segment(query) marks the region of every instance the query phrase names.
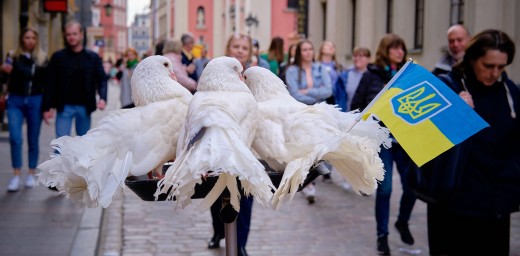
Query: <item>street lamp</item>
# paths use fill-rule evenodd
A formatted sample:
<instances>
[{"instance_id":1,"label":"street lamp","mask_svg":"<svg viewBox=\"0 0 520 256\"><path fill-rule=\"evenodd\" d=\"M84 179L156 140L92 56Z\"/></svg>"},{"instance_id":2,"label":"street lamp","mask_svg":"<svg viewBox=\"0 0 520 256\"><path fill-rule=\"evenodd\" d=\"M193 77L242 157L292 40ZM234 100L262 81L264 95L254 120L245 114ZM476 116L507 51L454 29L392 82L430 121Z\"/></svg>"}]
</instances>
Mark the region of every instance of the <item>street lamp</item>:
<instances>
[{"instance_id":1,"label":"street lamp","mask_svg":"<svg viewBox=\"0 0 520 256\"><path fill-rule=\"evenodd\" d=\"M252 15L250 12L248 16L245 20L246 24L246 26L250 28L251 27L254 25L256 26L254 27L258 27L259 22L257 18L252 16Z\"/></svg>"},{"instance_id":2,"label":"street lamp","mask_svg":"<svg viewBox=\"0 0 520 256\"><path fill-rule=\"evenodd\" d=\"M104 7L106 16L109 17L111 16L111 13L113 9L113 6L109 3L106 4L102 7Z\"/></svg>"},{"instance_id":3,"label":"street lamp","mask_svg":"<svg viewBox=\"0 0 520 256\"><path fill-rule=\"evenodd\" d=\"M248 16L245 20L246 25L248 28L248 35L252 34L251 33L251 28L254 24L256 28L257 27L258 27L259 22L257 18L252 16L252 15L250 12Z\"/></svg>"}]
</instances>

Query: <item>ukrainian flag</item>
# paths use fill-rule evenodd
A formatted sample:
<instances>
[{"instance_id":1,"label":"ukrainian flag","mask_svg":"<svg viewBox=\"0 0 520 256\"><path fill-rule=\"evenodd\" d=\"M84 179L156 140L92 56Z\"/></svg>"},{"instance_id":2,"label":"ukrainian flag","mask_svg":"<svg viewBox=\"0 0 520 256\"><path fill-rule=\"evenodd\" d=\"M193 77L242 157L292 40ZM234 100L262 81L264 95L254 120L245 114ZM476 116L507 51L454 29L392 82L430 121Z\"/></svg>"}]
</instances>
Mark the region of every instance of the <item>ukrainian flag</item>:
<instances>
[{"instance_id":1,"label":"ukrainian flag","mask_svg":"<svg viewBox=\"0 0 520 256\"><path fill-rule=\"evenodd\" d=\"M373 112L382 121L416 164L421 166L452 147L468 138L489 125L446 85L427 70L409 60L361 114L364 120Z\"/></svg>"}]
</instances>

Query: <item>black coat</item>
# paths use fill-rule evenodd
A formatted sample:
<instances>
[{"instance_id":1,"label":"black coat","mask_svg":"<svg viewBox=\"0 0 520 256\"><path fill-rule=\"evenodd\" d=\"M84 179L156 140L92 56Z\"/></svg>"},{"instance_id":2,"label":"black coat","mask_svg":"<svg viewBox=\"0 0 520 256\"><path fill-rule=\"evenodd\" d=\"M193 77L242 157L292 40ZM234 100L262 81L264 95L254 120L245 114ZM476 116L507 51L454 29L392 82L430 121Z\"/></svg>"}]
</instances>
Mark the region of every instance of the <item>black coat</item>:
<instances>
[{"instance_id":1,"label":"black coat","mask_svg":"<svg viewBox=\"0 0 520 256\"><path fill-rule=\"evenodd\" d=\"M386 83L390 81L391 77L390 73L378 66L373 64L369 64L366 71L363 75L360 81L355 93L352 99L351 106L351 110L358 109L361 111L369 104L384 87Z\"/></svg>"},{"instance_id":2,"label":"black coat","mask_svg":"<svg viewBox=\"0 0 520 256\"><path fill-rule=\"evenodd\" d=\"M491 86L485 86L476 80L473 72L466 72L464 81L467 88L472 97L475 106L474 110L490 125L460 144L463 149L458 157L463 162L457 163L457 176L461 179L456 181L453 193L444 203L455 213L464 215L494 218L519 210L520 202L520 95L518 87L503 73L502 82L498 82ZM446 75L441 75L440 78L457 93L463 90L462 75L454 71ZM440 159L434 159L432 163L428 163L424 168L432 165ZM512 117L512 107L516 114L516 118ZM508 103L508 93L513 101ZM448 162L450 157L443 160Z\"/></svg>"},{"instance_id":3,"label":"black coat","mask_svg":"<svg viewBox=\"0 0 520 256\"><path fill-rule=\"evenodd\" d=\"M17 58L14 59L12 64L13 68L9 76L8 89L8 93L23 96L30 96L42 94L45 87L46 77L46 69L47 61L42 65L37 65L33 59L26 56L22 54Z\"/></svg>"},{"instance_id":4,"label":"black coat","mask_svg":"<svg viewBox=\"0 0 520 256\"><path fill-rule=\"evenodd\" d=\"M96 110L96 93L99 94L100 99L107 100L107 83L108 77L104 71L101 59L97 53L84 49L81 51L83 63L76 63L74 55L77 54L66 48L53 54L48 67L48 80L42 108L44 112L54 107L58 111L62 111L67 97L71 97L65 93L75 83L81 82L85 85L85 91L80 94L85 96L85 106L89 114ZM81 77L74 77L73 70L76 65L81 65Z\"/></svg>"}]
</instances>

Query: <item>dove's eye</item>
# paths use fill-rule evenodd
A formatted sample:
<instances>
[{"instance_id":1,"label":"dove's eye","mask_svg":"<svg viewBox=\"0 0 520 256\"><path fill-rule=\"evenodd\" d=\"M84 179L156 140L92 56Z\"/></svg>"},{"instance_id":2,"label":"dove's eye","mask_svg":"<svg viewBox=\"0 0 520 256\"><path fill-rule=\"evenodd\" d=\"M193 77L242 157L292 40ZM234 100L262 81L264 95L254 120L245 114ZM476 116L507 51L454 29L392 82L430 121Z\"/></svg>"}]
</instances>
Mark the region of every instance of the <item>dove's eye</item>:
<instances>
[{"instance_id":1,"label":"dove's eye","mask_svg":"<svg viewBox=\"0 0 520 256\"><path fill-rule=\"evenodd\" d=\"M166 67L168 67L170 65L166 62L165 62L162 64Z\"/></svg>"},{"instance_id":2,"label":"dove's eye","mask_svg":"<svg viewBox=\"0 0 520 256\"><path fill-rule=\"evenodd\" d=\"M247 76L244 75L244 79L247 79Z\"/></svg>"}]
</instances>

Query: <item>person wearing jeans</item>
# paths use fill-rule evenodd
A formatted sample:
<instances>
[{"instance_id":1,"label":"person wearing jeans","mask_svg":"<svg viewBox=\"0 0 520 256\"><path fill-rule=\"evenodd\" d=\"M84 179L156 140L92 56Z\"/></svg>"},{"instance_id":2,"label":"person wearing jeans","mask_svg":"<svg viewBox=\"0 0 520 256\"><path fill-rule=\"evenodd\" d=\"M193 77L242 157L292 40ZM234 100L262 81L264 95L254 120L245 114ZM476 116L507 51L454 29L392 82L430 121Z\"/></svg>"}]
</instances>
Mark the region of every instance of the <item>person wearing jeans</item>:
<instances>
[{"instance_id":1,"label":"person wearing jeans","mask_svg":"<svg viewBox=\"0 0 520 256\"><path fill-rule=\"evenodd\" d=\"M65 105L62 111L57 113L56 118L56 134L57 138L71 134L71 129L73 120L74 120L76 132L79 136L87 133L90 128L91 124L91 119L84 106L76 105Z\"/></svg>"},{"instance_id":2,"label":"person wearing jeans","mask_svg":"<svg viewBox=\"0 0 520 256\"><path fill-rule=\"evenodd\" d=\"M414 240L408 229L408 223L416 200L416 196L410 189L407 178L409 169L412 165L412 161L400 144L393 142L391 149L381 148L380 156L386 171L385 176L377 188L376 197L375 209L377 228L377 237L387 237L389 233L388 228L390 208L390 200L392 189L393 163L395 162L398 172L400 176L403 193L400 201L398 217L395 225L401 235L402 241L408 244L413 244Z\"/></svg>"},{"instance_id":3,"label":"person wearing jeans","mask_svg":"<svg viewBox=\"0 0 520 256\"><path fill-rule=\"evenodd\" d=\"M376 197L375 211L377 226L377 251L382 255L390 255L390 248L388 244L388 238L389 232L388 228L390 208L390 200L392 189L392 181L393 163L395 162L400 176L403 189L403 193L400 204L398 220L395 224L396 229L400 233L401 239L404 243L410 245L414 244L414 240L408 227L408 223L416 198L409 188L407 173L409 169L413 166L413 162L395 139L393 140L391 149L381 148L380 156L384 164L385 174L384 180L377 186ZM365 109L368 105L406 62L407 49L403 39L397 35L390 33L384 36L380 41L376 54L376 58L373 64L368 65L351 100L351 109Z\"/></svg>"},{"instance_id":4,"label":"person wearing jeans","mask_svg":"<svg viewBox=\"0 0 520 256\"><path fill-rule=\"evenodd\" d=\"M86 134L91 125L91 113L97 109L103 110L105 108L107 96L107 81L108 77L104 70L101 59L97 54L84 48L83 43L83 27L76 21L70 21L65 26L65 34L67 47L54 53L49 63L48 74L48 81L44 96L43 108L44 112L44 119L46 122L55 115L51 109L56 109L56 137L60 137L66 135L70 135L72 126L73 119L75 122L76 134L80 136ZM99 100L98 102L95 95L99 95Z\"/></svg>"},{"instance_id":5,"label":"person wearing jeans","mask_svg":"<svg viewBox=\"0 0 520 256\"><path fill-rule=\"evenodd\" d=\"M12 166L14 175L7 188L8 192L15 192L19 190L20 186L20 178L22 165L23 131L24 119L26 122L26 128L27 132L29 168L24 185L29 188L34 186L35 182L34 176L36 167L38 163L39 147L39 139L42 117L41 107L47 62L46 54L40 48L38 42L38 34L36 30L32 28L26 28L21 31L19 38L19 46L12 56L10 54L6 61L0 68L3 73L9 74L7 106L8 127Z\"/></svg>"}]
</instances>

